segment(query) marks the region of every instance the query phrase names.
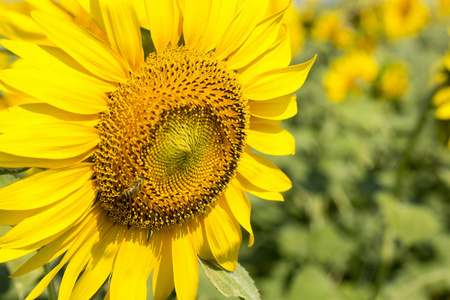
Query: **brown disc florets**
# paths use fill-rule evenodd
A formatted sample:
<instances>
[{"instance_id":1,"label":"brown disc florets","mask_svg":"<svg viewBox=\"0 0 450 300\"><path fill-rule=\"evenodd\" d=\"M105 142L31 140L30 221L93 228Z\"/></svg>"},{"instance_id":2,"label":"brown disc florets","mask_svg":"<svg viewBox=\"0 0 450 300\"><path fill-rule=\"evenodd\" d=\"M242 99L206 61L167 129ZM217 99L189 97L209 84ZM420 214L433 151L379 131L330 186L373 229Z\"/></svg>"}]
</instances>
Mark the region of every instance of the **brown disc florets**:
<instances>
[{"instance_id":1,"label":"brown disc florets","mask_svg":"<svg viewBox=\"0 0 450 300\"><path fill-rule=\"evenodd\" d=\"M223 63L218 61L211 55L181 47L167 50L159 55L151 54L139 70L130 75L130 79L109 95L111 103L108 110L101 114L101 120L97 127L101 133L99 146L94 155L95 171L99 200L115 222L137 227L158 230L180 224L205 211L208 206L213 205L233 176L245 144L245 132L248 122L247 102L242 95L241 86L233 72L226 69Z\"/></svg>"}]
</instances>

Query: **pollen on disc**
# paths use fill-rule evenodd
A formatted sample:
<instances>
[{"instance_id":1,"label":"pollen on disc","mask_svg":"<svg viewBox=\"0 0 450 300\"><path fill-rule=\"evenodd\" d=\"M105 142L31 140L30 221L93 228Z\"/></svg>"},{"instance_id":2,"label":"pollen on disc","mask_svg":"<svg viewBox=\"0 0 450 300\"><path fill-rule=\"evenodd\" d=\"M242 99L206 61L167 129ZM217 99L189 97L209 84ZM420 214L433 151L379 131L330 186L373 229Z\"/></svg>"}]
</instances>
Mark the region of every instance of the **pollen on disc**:
<instances>
[{"instance_id":1,"label":"pollen on disc","mask_svg":"<svg viewBox=\"0 0 450 300\"><path fill-rule=\"evenodd\" d=\"M170 228L204 212L210 206L214 204L234 175L239 160L244 149L248 122L247 100L243 98L241 86L235 74L211 55L181 47L170 49L158 55L152 54L147 58L146 63L115 91L111 93L109 109L101 114L101 120L97 126L101 141L94 155L95 180L100 202L114 222L155 230Z\"/></svg>"}]
</instances>

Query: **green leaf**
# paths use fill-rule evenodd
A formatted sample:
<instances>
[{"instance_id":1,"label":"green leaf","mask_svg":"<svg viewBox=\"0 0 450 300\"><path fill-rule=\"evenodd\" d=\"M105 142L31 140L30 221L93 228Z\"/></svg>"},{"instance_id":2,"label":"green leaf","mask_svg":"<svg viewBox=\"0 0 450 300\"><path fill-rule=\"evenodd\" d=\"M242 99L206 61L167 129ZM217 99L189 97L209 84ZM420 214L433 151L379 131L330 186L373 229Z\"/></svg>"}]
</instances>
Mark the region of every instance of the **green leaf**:
<instances>
[{"instance_id":1,"label":"green leaf","mask_svg":"<svg viewBox=\"0 0 450 300\"><path fill-rule=\"evenodd\" d=\"M325 272L316 266L306 266L299 271L293 280L292 286L286 298L288 300L334 300L345 299L340 296L336 284L327 276Z\"/></svg>"},{"instance_id":2,"label":"green leaf","mask_svg":"<svg viewBox=\"0 0 450 300\"><path fill-rule=\"evenodd\" d=\"M277 238L278 242L279 250L280 254L290 260L301 262L305 260L308 256L309 246L309 233L305 228L294 223L295 224L289 224L281 228L280 233Z\"/></svg>"},{"instance_id":3,"label":"green leaf","mask_svg":"<svg viewBox=\"0 0 450 300\"><path fill-rule=\"evenodd\" d=\"M308 244L310 251L310 258L314 258L314 260L323 264L329 265L341 270L345 269L348 260L354 248L352 241L347 237L335 226L331 223L327 222L322 226L312 231L309 240Z\"/></svg>"},{"instance_id":4,"label":"green leaf","mask_svg":"<svg viewBox=\"0 0 450 300\"><path fill-rule=\"evenodd\" d=\"M393 299L422 300L431 299L430 295L438 295L447 290L450 282L450 269L446 266L439 262L433 263L419 263L410 261L406 263L401 272L394 278L385 284L381 297L381 299Z\"/></svg>"},{"instance_id":5,"label":"green leaf","mask_svg":"<svg viewBox=\"0 0 450 300\"><path fill-rule=\"evenodd\" d=\"M373 290L370 286L366 284L354 283L348 283L344 282L339 285L339 290L343 297L347 300L368 300L373 298Z\"/></svg>"},{"instance_id":6,"label":"green leaf","mask_svg":"<svg viewBox=\"0 0 450 300\"><path fill-rule=\"evenodd\" d=\"M425 206L421 206L408 203L404 203L397 201L391 194L380 193L377 196L385 222L389 229L392 230L395 235L406 244L412 244L421 241L430 239L430 237L439 232L441 225L440 227L439 219L434 212Z\"/></svg>"},{"instance_id":7,"label":"green leaf","mask_svg":"<svg viewBox=\"0 0 450 300\"><path fill-rule=\"evenodd\" d=\"M259 277L258 280L258 284L263 299L285 299L286 287L287 281L291 278L293 273L297 269L297 265L290 260L281 260L270 269L270 276L265 278Z\"/></svg>"},{"instance_id":8,"label":"green leaf","mask_svg":"<svg viewBox=\"0 0 450 300\"><path fill-rule=\"evenodd\" d=\"M238 263L236 271L232 272L227 271L221 268L209 261L203 260L199 257L199 261L202 268L206 275L218 290L222 294L227 297L236 297L255 300L260 299L260 294L253 281L246 270Z\"/></svg>"}]
</instances>

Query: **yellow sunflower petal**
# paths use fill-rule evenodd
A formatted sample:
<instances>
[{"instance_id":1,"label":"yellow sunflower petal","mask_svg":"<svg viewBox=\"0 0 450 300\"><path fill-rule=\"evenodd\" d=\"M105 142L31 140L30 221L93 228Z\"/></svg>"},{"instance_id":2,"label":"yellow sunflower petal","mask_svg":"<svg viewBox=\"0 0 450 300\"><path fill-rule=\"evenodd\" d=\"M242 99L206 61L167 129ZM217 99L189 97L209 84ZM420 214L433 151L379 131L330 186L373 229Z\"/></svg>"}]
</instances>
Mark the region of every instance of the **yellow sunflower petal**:
<instances>
[{"instance_id":1,"label":"yellow sunflower petal","mask_svg":"<svg viewBox=\"0 0 450 300\"><path fill-rule=\"evenodd\" d=\"M56 107L75 113L86 114L94 114L107 109L107 97L103 90L98 86L84 79L71 76L66 76L62 73L57 73L46 70L27 70L7 69L0 72L0 79L3 83L16 89L22 92Z\"/></svg>"},{"instance_id":2,"label":"yellow sunflower petal","mask_svg":"<svg viewBox=\"0 0 450 300\"><path fill-rule=\"evenodd\" d=\"M91 154L91 152L87 152L75 157L73 157L66 159L46 159L31 157L26 157L8 154L0 151L0 166L7 168L22 168L26 167L47 168L61 168L71 166L81 162L88 158Z\"/></svg>"},{"instance_id":3,"label":"yellow sunflower petal","mask_svg":"<svg viewBox=\"0 0 450 300\"><path fill-rule=\"evenodd\" d=\"M92 14L85 9L82 4L83 0L60 0L59 2L63 9L69 13L73 16L73 21L84 28L88 29L92 33L101 39L108 43L108 39L105 32L105 27L103 23L103 19L98 17L96 14ZM93 1L89 0L89 9L91 5L98 8L99 6L98 0ZM98 12L98 9L94 11ZM86 5L86 3L83 4Z\"/></svg>"},{"instance_id":4,"label":"yellow sunflower petal","mask_svg":"<svg viewBox=\"0 0 450 300\"><path fill-rule=\"evenodd\" d=\"M0 1L0 36L5 38L9 38L25 40L29 40L40 44L44 43L48 44L49 42L44 34L41 29L28 14L24 13L23 10L26 10L24 2L16 3L5 3L5 1Z\"/></svg>"},{"instance_id":5,"label":"yellow sunflower petal","mask_svg":"<svg viewBox=\"0 0 450 300\"><path fill-rule=\"evenodd\" d=\"M45 265L65 252L74 245L75 241L90 220L90 218L84 218L81 222L77 224L65 233L59 237L49 244L48 244L41 249L32 257L28 260L18 269L13 273L10 277L14 278L25 274ZM99 208L98 206L92 210L99 212Z\"/></svg>"},{"instance_id":6,"label":"yellow sunflower petal","mask_svg":"<svg viewBox=\"0 0 450 300\"><path fill-rule=\"evenodd\" d=\"M167 46L170 42L174 46L176 45L181 35L181 15L176 0L168 0L164 1L156 0L144 0L146 5L150 30L153 42L158 53L161 53Z\"/></svg>"},{"instance_id":7,"label":"yellow sunflower petal","mask_svg":"<svg viewBox=\"0 0 450 300\"><path fill-rule=\"evenodd\" d=\"M209 14L209 18L207 26L205 26L204 31L199 42L196 46L196 49L200 49L206 52L214 49L222 36L225 32L232 21L236 12L237 0L215 0L211 2L211 8Z\"/></svg>"},{"instance_id":8,"label":"yellow sunflower petal","mask_svg":"<svg viewBox=\"0 0 450 300\"><path fill-rule=\"evenodd\" d=\"M98 229L91 229L95 233L89 234L83 244L83 246L79 247L78 251L74 253L70 253L71 250L76 248L74 247L71 248L64 257L65 260L67 255L70 257L70 261L67 266L61 284L58 299L69 299L71 291L72 291L76 281L88 262L92 255L91 253L92 247L96 244L100 242L100 238L98 235ZM91 230L85 230L89 232ZM111 223L111 227L113 226Z\"/></svg>"},{"instance_id":9,"label":"yellow sunflower petal","mask_svg":"<svg viewBox=\"0 0 450 300\"><path fill-rule=\"evenodd\" d=\"M8 92L9 93L4 93L2 99L3 104L5 107L3 108L7 108L26 104L32 104L45 102L43 100L39 100L35 98L22 94L12 94Z\"/></svg>"},{"instance_id":10,"label":"yellow sunflower petal","mask_svg":"<svg viewBox=\"0 0 450 300\"><path fill-rule=\"evenodd\" d=\"M268 0L246 0L243 4L240 10L224 34L218 42L215 52L219 60L222 60L226 58L237 49L238 49L247 38L256 26L263 18L267 10L269 2Z\"/></svg>"},{"instance_id":11,"label":"yellow sunflower petal","mask_svg":"<svg viewBox=\"0 0 450 300\"><path fill-rule=\"evenodd\" d=\"M58 299L69 299L70 296L76 281L79 277L80 273L84 270L86 265L93 254L91 252L93 249L94 245L98 244L101 238L109 231L114 227L114 223L109 221L106 213L102 209L101 213L94 212L89 215L87 225L82 230L80 234L76 239L74 244L63 257L62 261L70 261L67 266L62 279L59 291Z\"/></svg>"},{"instance_id":12,"label":"yellow sunflower petal","mask_svg":"<svg viewBox=\"0 0 450 300\"><path fill-rule=\"evenodd\" d=\"M312 60L301 64L280 69L273 70L262 74L256 77L247 83L244 91L247 98L253 100L267 100L285 95L293 92L299 89L303 84L316 58L315 56Z\"/></svg>"},{"instance_id":13,"label":"yellow sunflower petal","mask_svg":"<svg viewBox=\"0 0 450 300\"><path fill-rule=\"evenodd\" d=\"M39 283L31 292L27 297L26 300L32 300L37 298L43 292L50 282L54 277L69 260L71 260L74 255L80 255L83 251L89 253L92 247L93 243L97 241L95 234L95 229L94 222L90 222L90 226L86 226L82 231L78 237L77 235L76 241L63 257L60 263L49 272ZM88 217L91 221L98 220L98 214L95 213L90 215L88 213ZM62 283L59 291L61 292L62 288ZM66 277L65 275L63 278L63 282ZM59 299L63 299L60 296Z\"/></svg>"},{"instance_id":14,"label":"yellow sunflower petal","mask_svg":"<svg viewBox=\"0 0 450 300\"><path fill-rule=\"evenodd\" d=\"M77 12L81 9L83 9L82 7L77 0L61 0L59 1L61 5L61 6L65 8L66 10L75 15L79 15L74 13Z\"/></svg>"},{"instance_id":15,"label":"yellow sunflower petal","mask_svg":"<svg viewBox=\"0 0 450 300\"><path fill-rule=\"evenodd\" d=\"M289 35L286 25L283 25L280 31L282 31L281 37L279 41L274 44L274 46L269 49L262 54L257 58L250 64L243 68L238 71L241 82L245 85L252 79L257 76L271 70L283 68L287 67L289 65L291 58L291 46L290 42Z\"/></svg>"},{"instance_id":16,"label":"yellow sunflower petal","mask_svg":"<svg viewBox=\"0 0 450 300\"><path fill-rule=\"evenodd\" d=\"M82 276L78 279L70 297L70 299L90 299L98 290L101 287L112 271L113 265L119 248L126 231L127 227L121 225L115 224L107 234L101 238L99 242L95 244L91 250L91 260L88 264Z\"/></svg>"},{"instance_id":17,"label":"yellow sunflower petal","mask_svg":"<svg viewBox=\"0 0 450 300\"><path fill-rule=\"evenodd\" d=\"M84 214L85 214L95 199L95 193L92 187L92 183L88 182L78 190L63 199L59 202L49 207L45 210L22 221L0 238L0 247L7 248L22 248L39 242L45 239L52 237L56 238L61 235Z\"/></svg>"},{"instance_id":18,"label":"yellow sunflower petal","mask_svg":"<svg viewBox=\"0 0 450 300\"><path fill-rule=\"evenodd\" d=\"M249 106L249 111L251 115L261 118L273 120L282 120L290 118L297 114L297 106L296 95L292 94L289 94L284 96L269 100L259 101L250 101Z\"/></svg>"},{"instance_id":19,"label":"yellow sunflower petal","mask_svg":"<svg viewBox=\"0 0 450 300\"><path fill-rule=\"evenodd\" d=\"M148 18L148 13L146 7L147 3L145 2L148 0L132 0L133 4L134 4L134 8L138 21L138 23L142 28L149 29Z\"/></svg>"},{"instance_id":20,"label":"yellow sunflower petal","mask_svg":"<svg viewBox=\"0 0 450 300\"><path fill-rule=\"evenodd\" d=\"M149 274L148 269L148 265L152 265L155 258L149 250L147 246L147 230L138 228L131 227L127 232L118 252L114 265L114 269L110 287L110 299L141 299L145 300L147 297L147 293L146 288L147 278ZM150 259L150 263L146 262Z\"/></svg>"},{"instance_id":21,"label":"yellow sunflower petal","mask_svg":"<svg viewBox=\"0 0 450 300\"><path fill-rule=\"evenodd\" d=\"M223 210L220 206L215 206L203 220L204 224L203 228L206 236L205 243L210 249L211 252L218 263L225 269L229 271L234 271L236 268L239 249L242 239L240 228L238 223Z\"/></svg>"},{"instance_id":22,"label":"yellow sunflower petal","mask_svg":"<svg viewBox=\"0 0 450 300\"><path fill-rule=\"evenodd\" d=\"M200 248L199 249L199 254L198 254L203 260L216 261L215 257L214 256L208 243L206 242L204 242L202 247ZM204 238L204 241L206 241L206 235ZM204 234L205 231L203 230L202 234ZM201 228L203 228L203 225L205 224L202 224Z\"/></svg>"},{"instance_id":23,"label":"yellow sunflower petal","mask_svg":"<svg viewBox=\"0 0 450 300\"><path fill-rule=\"evenodd\" d=\"M188 229L186 230L189 232L191 240L195 250L196 251L198 252L203 246L204 242L204 238L200 222L191 222L188 224L186 224Z\"/></svg>"},{"instance_id":24,"label":"yellow sunflower petal","mask_svg":"<svg viewBox=\"0 0 450 300\"><path fill-rule=\"evenodd\" d=\"M153 295L155 300L163 300L167 299L173 290L174 286L172 254L172 238L173 230L162 232L156 232L152 234L151 240L153 243L161 245L161 251L158 259L155 265L153 272L152 284L153 290Z\"/></svg>"},{"instance_id":25,"label":"yellow sunflower petal","mask_svg":"<svg viewBox=\"0 0 450 300\"><path fill-rule=\"evenodd\" d=\"M68 123L50 123L52 124L37 125L27 131L20 130L8 132L0 135L0 152L21 156L33 158L56 159L64 159L78 156L91 150L97 145L99 139L97 130L93 128L81 125ZM0 158L0 166L2 164Z\"/></svg>"},{"instance_id":26,"label":"yellow sunflower petal","mask_svg":"<svg viewBox=\"0 0 450 300\"><path fill-rule=\"evenodd\" d=\"M95 4L95 1L87 0L76 0L84 10L90 13L91 11L91 2L94 2ZM98 4L98 1L97 2Z\"/></svg>"},{"instance_id":27,"label":"yellow sunflower petal","mask_svg":"<svg viewBox=\"0 0 450 300\"><path fill-rule=\"evenodd\" d=\"M144 54L142 46L142 40L137 17L133 5L130 1L114 0L101 0L100 5L107 35L112 46L128 63L131 70L137 70L144 60Z\"/></svg>"},{"instance_id":28,"label":"yellow sunflower petal","mask_svg":"<svg viewBox=\"0 0 450 300\"><path fill-rule=\"evenodd\" d=\"M252 246L254 242L254 237L250 221L251 207L250 201L243 191L237 180L233 180L229 185L225 193L226 201L228 203L230 210L233 214L242 227L248 232L250 236L249 238L248 247Z\"/></svg>"},{"instance_id":29,"label":"yellow sunflower petal","mask_svg":"<svg viewBox=\"0 0 450 300\"><path fill-rule=\"evenodd\" d=\"M265 122L252 122L251 120L249 129L247 131L247 141L248 145L260 152L271 155L291 155L295 154L295 140L293 136L286 130L277 125L272 124L269 121Z\"/></svg>"},{"instance_id":30,"label":"yellow sunflower petal","mask_svg":"<svg viewBox=\"0 0 450 300\"><path fill-rule=\"evenodd\" d=\"M56 15L69 19L69 15L56 4L55 2L46 0L26 0L25 2L31 5L32 8L36 10L42 11Z\"/></svg>"},{"instance_id":31,"label":"yellow sunflower petal","mask_svg":"<svg viewBox=\"0 0 450 300\"><path fill-rule=\"evenodd\" d=\"M71 76L80 77L89 81L94 84L99 86L105 93L116 89L116 83L113 83L105 81L96 77L82 66L65 52L55 47L39 45L30 42L10 40L2 40L1 44L6 48L32 65L40 69L49 70L65 74L70 73Z\"/></svg>"},{"instance_id":32,"label":"yellow sunflower petal","mask_svg":"<svg viewBox=\"0 0 450 300\"><path fill-rule=\"evenodd\" d=\"M270 48L270 47L277 37L280 30L281 23L284 13L288 7L266 19L257 25L250 35L240 47L230 57L227 62L227 66L232 69L238 69L247 65L256 58Z\"/></svg>"},{"instance_id":33,"label":"yellow sunflower petal","mask_svg":"<svg viewBox=\"0 0 450 300\"><path fill-rule=\"evenodd\" d=\"M186 46L190 48L194 48L196 47L204 32L208 25L212 3L214 1L208 0L193 0L189 1L185 1L184 5L183 24L183 33Z\"/></svg>"},{"instance_id":34,"label":"yellow sunflower petal","mask_svg":"<svg viewBox=\"0 0 450 300\"><path fill-rule=\"evenodd\" d=\"M9 210L29 210L46 206L62 199L83 186L92 176L92 164L79 164L69 168L53 170L47 170L25 178L15 182L1 189L0 190L0 209Z\"/></svg>"},{"instance_id":35,"label":"yellow sunflower petal","mask_svg":"<svg viewBox=\"0 0 450 300\"><path fill-rule=\"evenodd\" d=\"M115 82L120 82L128 77L128 69L123 59L103 41L99 39L91 33L72 22L47 14L39 12L33 12L34 19L40 24L47 35L52 41L71 56L88 70L101 78Z\"/></svg>"},{"instance_id":36,"label":"yellow sunflower petal","mask_svg":"<svg viewBox=\"0 0 450 300\"><path fill-rule=\"evenodd\" d=\"M85 126L94 127L97 123L99 119L99 115L83 115L71 113L46 104L24 104L26 105L13 107L0 111L0 132L6 133L11 130L16 130L20 128L23 130L28 130L28 128L39 125L58 122L62 121L65 122L78 123ZM21 120L21 122L17 122L17 120Z\"/></svg>"},{"instance_id":37,"label":"yellow sunflower petal","mask_svg":"<svg viewBox=\"0 0 450 300\"><path fill-rule=\"evenodd\" d=\"M48 249L51 249L52 253L49 254L56 254L55 258L59 256L66 251L72 245L70 244L62 248L59 248L58 245L51 248L47 247L50 245L54 246L53 242L47 245L36 253L32 258L26 261L24 265L23 265L15 272L9 278L16 278L43 266L51 261L48 258L49 255L43 255L49 253ZM67 232L57 239L57 240L62 237L65 237L70 234ZM34 250L27 250L25 251L31 252ZM16 250L19 251L24 251L26 250ZM47 251L42 251L45 249ZM1 254L1 249L0 252Z\"/></svg>"},{"instance_id":38,"label":"yellow sunflower petal","mask_svg":"<svg viewBox=\"0 0 450 300\"><path fill-rule=\"evenodd\" d=\"M25 299L26 300L33 300L40 296L47 287L56 275L62 268L67 262L67 260L62 260L60 263L44 276L40 281L28 295Z\"/></svg>"},{"instance_id":39,"label":"yellow sunflower petal","mask_svg":"<svg viewBox=\"0 0 450 300\"><path fill-rule=\"evenodd\" d=\"M26 255L34 251L35 250L31 250L25 249L27 250L19 249L0 249L0 263L3 263Z\"/></svg>"},{"instance_id":40,"label":"yellow sunflower petal","mask_svg":"<svg viewBox=\"0 0 450 300\"><path fill-rule=\"evenodd\" d=\"M174 229L172 244L173 270L175 290L177 294L177 298L181 300L195 299L197 294L199 274L197 254L191 241L191 236L188 232L185 227L182 227Z\"/></svg>"},{"instance_id":41,"label":"yellow sunflower petal","mask_svg":"<svg viewBox=\"0 0 450 300\"><path fill-rule=\"evenodd\" d=\"M279 192L289 190L292 186L291 182L289 179L281 170L272 163L259 155L252 153L244 152L238 168L238 173L240 174L256 186L265 190L271 191L275 191Z\"/></svg>"},{"instance_id":42,"label":"yellow sunflower petal","mask_svg":"<svg viewBox=\"0 0 450 300\"><path fill-rule=\"evenodd\" d=\"M42 209L33 209L24 211L20 210L0 210L0 226L16 225L17 224L23 220L35 214L40 212L46 208Z\"/></svg>"},{"instance_id":43,"label":"yellow sunflower petal","mask_svg":"<svg viewBox=\"0 0 450 300\"><path fill-rule=\"evenodd\" d=\"M103 15L101 11L100 4L100 0L77 0L81 7L87 12L88 12L90 17L98 27L102 33L106 33L105 23L104 25ZM105 35L105 39L106 41L106 37Z\"/></svg>"},{"instance_id":44,"label":"yellow sunflower petal","mask_svg":"<svg viewBox=\"0 0 450 300\"><path fill-rule=\"evenodd\" d=\"M254 185L248 180L246 178L239 174L237 174L236 178L244 189L247 192L257 197L267 200L280 201L284 201L283 195L281 193L272 191L267 191Z\"/></svg>"}]
</instances>

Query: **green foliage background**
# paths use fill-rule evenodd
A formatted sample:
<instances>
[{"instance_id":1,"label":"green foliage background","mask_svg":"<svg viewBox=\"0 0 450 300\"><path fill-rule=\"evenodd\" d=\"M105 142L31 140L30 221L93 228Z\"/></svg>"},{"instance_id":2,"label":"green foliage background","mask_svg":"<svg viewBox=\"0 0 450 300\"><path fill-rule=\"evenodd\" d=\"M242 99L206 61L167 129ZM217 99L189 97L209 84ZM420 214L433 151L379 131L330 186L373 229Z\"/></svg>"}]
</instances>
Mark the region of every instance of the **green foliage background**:
<instances>
[{"instance_id":1,"label":"green foliage background","mask_svg":"<svg viewBox=\"0 0 450 300\"><path fill-rule=\"evenodd\" d=\"M240 263L247 269L260 291L262 299L313 300L338 300L391 299L395 300L450 299L450 150L439 142L439 125L433 115L434 109L429 104L430 93L433 87L429 80L435 65L448 49L448 21L434 22L417 35L392 42L380 41L373 55L377 60L398 59L409 63L409 86L403 98L396 102L380 99L369 90L358 96L351 96L342 103L336 104L329 101L321 84L332 58L342 53L330 43L320 43L308 38L300 52L295 55L293 62L300 63L318 54L318 58L305 84L298 93L299 111L297 116L282 124L296 137L296 155L288 157L269 157L288 174L293 183L293 188L285 194L285 202L273 202L252 198L252 222L256 240L253 248L247 248L244 241L240 254ZM24 259L0 265L0 300L23 299L43 275L43 269L13 280L6 278ZM205 276L201 274L198 299L223 299ZM0 175L0 186L4 186L22 175Z\"/></svg>"},{"instance_id":2,"label":"green foliage background","mask_svg":"<svg viewBox=\"0 0 450 300\"><path fill-rule=\"evenodd\" d=\"M432 86L430 79L436 64L448 49L449 41L447 33L447 21L433 23L417 35L392 42L380 41L373 54L377 61L398 59L409 63L409 86L403 98L396 102L379 99L370 90L358 96L349 96L344 102L337 104L328 101L321 81L329 67L330 60L342 52L328 43L320 43L307 39L301 52L295 57L294 62L304 61L318 52L318 58L305 84L298 93L299 111L297 116L285 123L285 127L295 136L297 145L295 157L281 157L274 160L293 180L293 189L287 192L284 204L254 199L252 213L256 242L252 249L242 249L240 261L251 273L261 291L262 299L316 299L320 300L343 299L351 300L372 299L450 299L450 234L449 230L450 198L450 151L439 142L438 124L433 115L435 109L429 105Z\"/></svg>"}]
</instances>

